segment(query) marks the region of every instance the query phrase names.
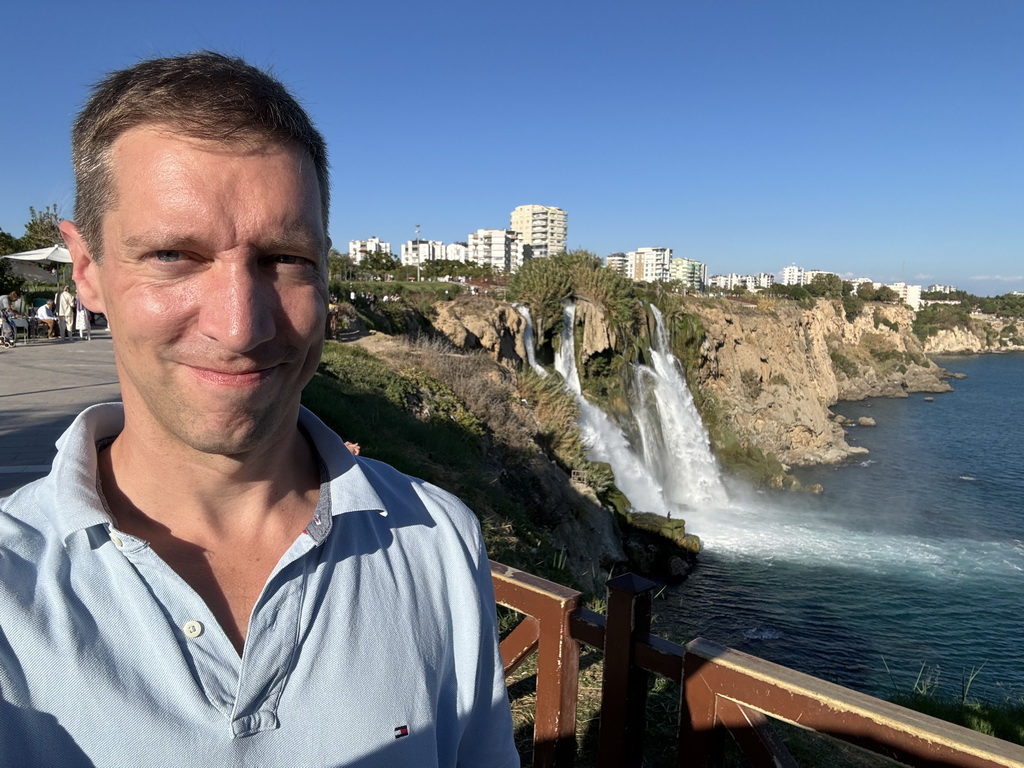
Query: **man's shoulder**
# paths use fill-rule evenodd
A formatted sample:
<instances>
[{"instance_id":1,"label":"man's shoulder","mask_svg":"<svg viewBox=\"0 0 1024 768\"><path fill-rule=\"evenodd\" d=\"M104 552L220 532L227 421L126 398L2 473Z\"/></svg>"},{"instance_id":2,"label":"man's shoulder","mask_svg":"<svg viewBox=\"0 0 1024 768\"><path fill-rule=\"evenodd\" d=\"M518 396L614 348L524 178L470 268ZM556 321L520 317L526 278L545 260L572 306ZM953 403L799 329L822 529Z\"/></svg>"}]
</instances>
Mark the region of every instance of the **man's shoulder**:
<instances>
[{"instance_id":1,"label":"man's shoulder","mask_svg":"<svg viewBox=\"0 0 1024 768\"><path fill-rule=\"evenodd\" d=\"M385 505L397 503L421 505L434 514L456 523L467 521L476 522L476 516L458 496L432 483L405 473L387 463L367 457L359 457L355 462Z\"/></svg>"},{"instance_id":2,"label":"man's shoulder","mask_svg":"<svg viewBox=\"0 0 1024 768\"><path fill-rule=\"evenodd\" d=\"M21 487L11 495L0 499L0 583L8 583L11 570L21 572L27 564L34 566L43 558L43 554L58 537L48 518L42 511L47 506L46 477Z\"/></svg>"}]
</instances>

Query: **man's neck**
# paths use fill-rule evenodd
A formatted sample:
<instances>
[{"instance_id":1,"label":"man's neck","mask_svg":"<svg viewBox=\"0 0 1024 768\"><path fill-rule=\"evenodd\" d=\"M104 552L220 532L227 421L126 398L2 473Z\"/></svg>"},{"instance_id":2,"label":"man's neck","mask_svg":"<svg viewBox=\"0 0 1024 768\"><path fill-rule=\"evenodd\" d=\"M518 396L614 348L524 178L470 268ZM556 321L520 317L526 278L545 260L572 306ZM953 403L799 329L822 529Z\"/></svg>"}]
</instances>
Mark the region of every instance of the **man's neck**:
<instances>
[{"instance_id":1,"label":"man's neck","mask_svg":"<svg viewBox=\"0 0 1024 768\"><path fill-rule=\"evenodd\" d=\"M227 536L235 526L251 531L290 510L297 498L315 497L320 482L315 451L297 426L280 439L265 441L264 445L241 456L225 456L206 454L170 440L162 442L140 438L127 427L112 444L100 462L102 488L117 518L142 515L178 529L205 528ZM156 453L150 448L156 444L162 447Z\"/></svg>"},{"instance_id":2,"label":"man's neck","mask_svg":"<svg viewBox=\"0 0 1024 768\"><path fill-rule=\"evenodd\" d=\"M250 613L276 564L310 521L319 496L319 470L314 448L298 427L261 454L242 457L213 456L193 451L172 451L155 455L143 446L154 444L152 440L133 440L134 435L126 429L99 457L101 488L119 529L142 539L203 598L240 654L244 644Z\"/></svg>"}]
</instances>

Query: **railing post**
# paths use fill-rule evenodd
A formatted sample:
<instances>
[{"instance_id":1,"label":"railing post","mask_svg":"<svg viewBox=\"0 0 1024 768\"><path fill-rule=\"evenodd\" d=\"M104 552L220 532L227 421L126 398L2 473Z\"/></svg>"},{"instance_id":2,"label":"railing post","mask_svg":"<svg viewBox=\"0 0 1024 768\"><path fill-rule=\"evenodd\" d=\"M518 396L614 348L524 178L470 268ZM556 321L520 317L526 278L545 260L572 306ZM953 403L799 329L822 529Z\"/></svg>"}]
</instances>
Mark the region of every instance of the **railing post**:
<instances>
[{"instance_id":1,"label":"railing post","mask_svg":"<svg viewBox=\"0 0 1024 768\"><path fill-rule=\"evenodd\" d=\"M633 574L625 574L607 582L608 604L604 651L604 660L598 766L602 768L637 768L641 765L646 713L647 684L648 674L635 664L635 640L647 641L650 630L651 592L656 585L651 581Z\"/></svg>"}]
</instances>

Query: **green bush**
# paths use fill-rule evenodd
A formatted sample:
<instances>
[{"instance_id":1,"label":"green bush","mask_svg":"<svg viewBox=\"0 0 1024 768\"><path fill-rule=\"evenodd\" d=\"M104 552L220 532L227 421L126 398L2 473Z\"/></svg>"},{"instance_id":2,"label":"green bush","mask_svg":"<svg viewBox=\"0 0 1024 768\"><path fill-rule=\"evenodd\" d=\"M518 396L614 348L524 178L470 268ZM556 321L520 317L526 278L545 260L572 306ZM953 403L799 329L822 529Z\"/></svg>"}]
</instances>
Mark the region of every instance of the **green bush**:
<instances>
[{"instance_id":1,"label":"green bush","mask_svg":"<svg viewBox=\"0 0 1024 768\"><path fill-rule=\"evenodd\" d=\"M762 388L761 377L757 372L751 369L745 369L741 371L741 381L744 393L749 399L754 400L761 394Z\"/></svg>"},{"instance_id":2,"label":"green bush","mask_svg":"<svg viewBox=\"0 0 1024 768\"><path fill-rule=\"evenodd\" d=\"M830 351L830 358L832 362L834 371L842 373L848 378L854 378L859 375L859 370L858 366L840 352L836 351Z\"/></svg>"}]
</instances>

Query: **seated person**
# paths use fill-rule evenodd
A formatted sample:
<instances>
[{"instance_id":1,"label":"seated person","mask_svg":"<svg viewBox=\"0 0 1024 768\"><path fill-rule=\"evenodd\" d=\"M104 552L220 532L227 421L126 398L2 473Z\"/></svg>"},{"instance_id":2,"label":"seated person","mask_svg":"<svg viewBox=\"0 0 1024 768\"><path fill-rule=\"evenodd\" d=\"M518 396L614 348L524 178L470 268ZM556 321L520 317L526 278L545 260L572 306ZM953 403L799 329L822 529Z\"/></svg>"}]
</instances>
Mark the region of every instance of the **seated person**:
<instances>
[{"instance_id":1,"label":"seated person","mask_svg":"<svg viewBox=\"0 0 1024 768\"><path fill-rule=\"evenodd\" d=\"M47 326L48 332L48 338L56 338L55 332L57 319L54 309L54 302L51 298L42 306L37 311L36 316L39 321Z\"/></svg>"}]
</instances>

